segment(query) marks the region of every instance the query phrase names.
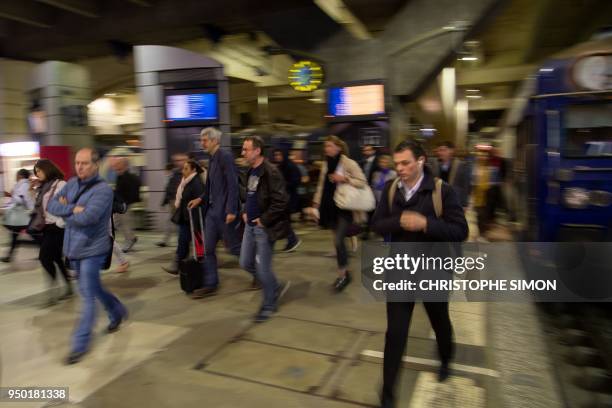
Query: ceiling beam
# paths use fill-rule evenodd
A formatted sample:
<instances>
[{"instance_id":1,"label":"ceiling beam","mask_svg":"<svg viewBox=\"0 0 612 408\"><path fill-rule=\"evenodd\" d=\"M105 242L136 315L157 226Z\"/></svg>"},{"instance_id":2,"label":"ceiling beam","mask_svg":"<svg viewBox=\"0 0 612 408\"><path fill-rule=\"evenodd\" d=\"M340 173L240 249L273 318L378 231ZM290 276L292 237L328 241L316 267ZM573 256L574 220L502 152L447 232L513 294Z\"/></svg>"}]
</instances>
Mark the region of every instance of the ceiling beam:
<instances>
[{"instance_id":1,"label":"ceiling beam","mask_svg":"<svg viewBox=\"0 0 612 408\"><path fill-rule=\"evenodd\" d=\"M151 0L127 0L130 2L134 4L136 4L143 7L151 7L152 5Z\"/></svg>"},{"instance_id":2,"label":"ceiling beam","mask_svg":"<svg viewBox=\"0 0 612 408\"><path fill-rule=\"evenodd\" d=\"M42 28L48 28L52 27L54 23L52 9L51 11L47 6L20 0L5 0L0 3L0 16L5 18L29 25Z\"/></svg>"},{"instance_id":3,"label":"ceiling beam","mask_svg":"<svg viewBox=\"0 0 612 408\"><path fill-rule=\"evenodd\" d=\"M92 18L98 18L99 16L97 5L93 0L36 0L41 3L42 3L67 11L87 17Z\"/></svg>"},{"instance_id":4,"label":"ceiling beam","mask_svg":"<svg viewBox=\"0 0 612 408\"><path fill-rule=\"evenodd\" d=\"M355 37L355 38L363 40L372 39L372 36L365 26L349 9L342 0L314 0L315 4L322 10L332 19L341 25Z\"/></svg>"},{"instance_id":5,"label":"ceiling beam","mask_svg":"<svg viewBox=\"0 0 612 408\"><path fill-rule=\"evenodd\" d=\"M512 98L498 99L489 99L483 98L481 99L472 99L468 101L468 107L469 111L477 111L500 110L505 110L511 107L513 100Z\"/></svg>"},{"instance_id":6,"label":"ceiling beam","mask_svg":"<svg viewBox=\"0 0 612 408\"><path fill-rule=\"evenodd\" d=\"M510 67L461 70L457 70L457 86L461 87L466 86L473 86L497 84L517 82L524 80L526 77L534 72L536 67L532 65L519 65Z\"/></svg>"}]
</instances>

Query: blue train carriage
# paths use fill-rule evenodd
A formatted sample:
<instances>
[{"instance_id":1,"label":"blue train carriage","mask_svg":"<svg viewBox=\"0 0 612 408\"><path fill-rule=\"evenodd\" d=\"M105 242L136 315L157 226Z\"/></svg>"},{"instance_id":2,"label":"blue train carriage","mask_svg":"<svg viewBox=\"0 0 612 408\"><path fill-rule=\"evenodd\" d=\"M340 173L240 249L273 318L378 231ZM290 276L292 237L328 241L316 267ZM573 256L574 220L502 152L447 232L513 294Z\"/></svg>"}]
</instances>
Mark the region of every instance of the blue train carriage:
<instances>
[{"instance_id":1,"label":"blue train carriage","mask_svg":"<svg viewBox=\"0 0 612 408\"><path fill-rule=\"evenodd\" d=\"M612 222L612 37L577 45L547 61L525 85L524 92L533 93L525 100L524 115L517 127L517 152L516 173L522 184L519 188L523 209L524 240L544 242L579 241L610 241Z\"/></svg>"}]
</instances>

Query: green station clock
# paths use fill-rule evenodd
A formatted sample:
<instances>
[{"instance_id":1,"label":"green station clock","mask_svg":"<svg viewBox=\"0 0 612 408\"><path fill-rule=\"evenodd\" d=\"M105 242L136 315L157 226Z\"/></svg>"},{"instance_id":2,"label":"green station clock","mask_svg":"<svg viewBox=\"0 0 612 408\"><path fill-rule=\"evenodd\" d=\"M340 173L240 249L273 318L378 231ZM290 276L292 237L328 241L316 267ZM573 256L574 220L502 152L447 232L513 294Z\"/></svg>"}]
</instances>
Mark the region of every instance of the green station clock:
<instances>
[{"instance_id":1,"label":"green station clock","mask_svg":"<svg viewBox=\"0 0 612 408\"><path fill-rule=\"evenodd\" d=\"M322 67L317 63L312 61L305 60L294 63L289 70L289 76L288 74L289 83L295 90L303 92L310 92L319 88L323 81L324 76Z\"/></svg>"}]
</instances>

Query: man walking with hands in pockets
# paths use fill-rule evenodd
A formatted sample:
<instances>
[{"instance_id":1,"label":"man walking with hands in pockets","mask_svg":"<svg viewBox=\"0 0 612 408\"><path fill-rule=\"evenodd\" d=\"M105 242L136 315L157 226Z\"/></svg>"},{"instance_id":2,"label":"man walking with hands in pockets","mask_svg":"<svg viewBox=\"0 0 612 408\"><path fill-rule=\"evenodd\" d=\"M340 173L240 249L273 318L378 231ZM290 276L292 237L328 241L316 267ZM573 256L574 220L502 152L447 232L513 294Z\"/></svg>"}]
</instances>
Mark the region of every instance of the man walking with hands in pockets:
<instances>
[{"instance_id":1,"label":"man walking with hands in pockets","mask_svg":"<svg viewBox=\"0 0 612 408\"><path fill-rule=\"evenodd\" d=\"M284 178L277 168L266 160L263 155L264 144L262 139L257 136L250 136L245 138L242 150L242 155L251 167L248 172L247 195L243 217L245 228L241 249L240 264L244 269L256 276L263 287L263 304L253 320L258 323L266 321L276 312L279 300L289 287L289 282L279 284L272 270L273 243L288 236L290 228L289 216L286 210L289 198L285 188Z\"/></svg>"}]
</instances>

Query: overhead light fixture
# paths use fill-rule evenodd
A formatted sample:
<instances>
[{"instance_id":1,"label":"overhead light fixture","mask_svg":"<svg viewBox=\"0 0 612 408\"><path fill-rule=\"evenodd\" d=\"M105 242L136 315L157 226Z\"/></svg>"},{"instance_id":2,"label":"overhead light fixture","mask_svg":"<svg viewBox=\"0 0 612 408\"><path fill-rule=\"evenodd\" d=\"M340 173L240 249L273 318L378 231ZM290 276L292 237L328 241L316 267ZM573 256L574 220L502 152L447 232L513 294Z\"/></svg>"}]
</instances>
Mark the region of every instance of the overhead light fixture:
<instances>
[{"instance_id":1,"label":"overhead light fixture","mask_svg":"<svg viewBox=\"0 0 612 408\"><path fill-rule=\"evenodd\" d=\"M465 56L467 57L462 57L458 60L467 61L477 61L478 59L478 57L470 56Z\"/></svg>"},{"instance_id":2,"label":"overhead light fixture","mask_svg":"<svg viewBox=\"0 0 612 408\"><path fill-rule=\"evenodd\" d=\"M541 72L553 72L554 70L554 68L542 68L538 70Z\"/></svg>"},{"instance_id":3,"label":"overhead light fixture","mask_svg":"<svg viewBox=\"0 0 612 408\"><path fill-rule=\"evenodd\" d=\"M420 128L419 130L423 132L434 132L437 130L434 128Z\"/></svg>"},{"instance_id":4,"label":"overhead light fixture","mask_svg":"<svg viewBox=\"0 0 612 408\"><path fill-rule=\"evenodd\" d=\"M480 90L478 89L467 89L464 91L469 92L480 92Z\"/></svg>"},{"instance_id":5,"label":"overhead light fixture","mask_svg":"<svg viewBox=\"0 0 612 408\"><path fill-rule=\"evenodd\" d=\"M39 154L39 149L40 147L38 142L12 142L10 143L6 143L0 144L0 156L7 157L32 156L35 156Z\"/></svg>"},{"instance_id":6,"label":"overhead light fixture","mask_svg":"<svg viewBox=\"0 0 612 408\"><path fill-rule=\"evenodd\" d=\"M483 97L480 95L466 95L466 98L477 99L479 99Z\"/></svg>"}]
</instances>

